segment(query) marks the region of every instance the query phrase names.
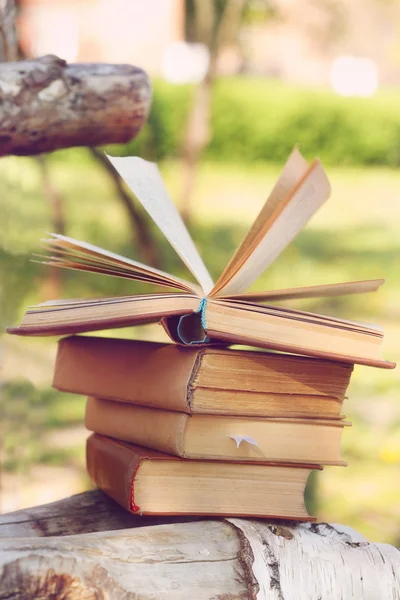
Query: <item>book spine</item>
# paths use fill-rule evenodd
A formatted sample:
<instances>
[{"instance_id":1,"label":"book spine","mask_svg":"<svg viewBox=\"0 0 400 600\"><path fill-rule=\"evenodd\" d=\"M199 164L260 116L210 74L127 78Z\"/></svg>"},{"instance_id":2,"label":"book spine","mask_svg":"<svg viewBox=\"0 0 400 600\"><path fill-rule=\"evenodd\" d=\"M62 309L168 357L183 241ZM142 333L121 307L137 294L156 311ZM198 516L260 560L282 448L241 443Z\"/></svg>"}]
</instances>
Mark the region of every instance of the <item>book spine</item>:
<instances>
[{"instance_id":1,"label":"book spine","mask_svg":"<svg viewBox=\"0 0 400 600\"><path fill-rule=\"evenodd\" d=\"M53 384L56 389L84 395L99 396L112 400L190 413L190 409L187 396L193 369L198 353L196 349L183 349L171 344L160 344L103 338L74 336L69 338L65 338L59 342Z\"/></svg>"},{"instance_id":2,"label":"book spine","mask_svg":"<svg viewBox=\"0 0 400 600\"><path fill-rule=\"evenodd\" d=\"M187 422L190 417L184 413L168 411L131 405L124 403L107 400L102 398L88 397L86 406L85 425L90 431L117 439L177 456L183 457L184 451L184 434Z\"/></svg>"},{"instance_id":3,"label":"book spine","mask_svg":"<svg viewBox=\"0 0 400 600\"><path fill-rule=\"evenodd\" d=\"M86 459L87 471L93 483L127 510L134 513L135 505L133 499L133 483L136 471L140 465L140 457L125 446L121 444L113 443L106 438L93 434L88 438L86 446Z\"/></svg>"}]
</instances>

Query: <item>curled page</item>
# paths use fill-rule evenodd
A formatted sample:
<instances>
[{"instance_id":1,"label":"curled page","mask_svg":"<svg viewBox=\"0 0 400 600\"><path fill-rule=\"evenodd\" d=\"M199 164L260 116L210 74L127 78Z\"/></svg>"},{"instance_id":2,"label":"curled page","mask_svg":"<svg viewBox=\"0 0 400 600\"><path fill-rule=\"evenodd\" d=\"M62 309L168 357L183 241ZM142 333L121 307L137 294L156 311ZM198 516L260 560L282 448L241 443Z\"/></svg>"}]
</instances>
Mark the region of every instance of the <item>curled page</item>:
<instances>
[{"instance_id":1,"label":"curled page","mask_svg":"<svg viewBox=\"0 0 400 600\"><path fill-rule=\"evenodd\" d=\"M258 447L258 444L257 443L252 437L248 436L229 436L231 440L232 438L236 443L236 447L239 448L239 447L242 442L246 442L257 447Z\"/></svg>"},{"instance_id":2,"label":"curled page","mask_svg":"<svg viewBox=\"0 0 400 600\"><path fill-rule=\"evenodd\" d=\"M213 281L189 234L185 225L177 209L171 200L166 189L159 171L156 165L137 157L114 157L106 155L111 163L132 191L186 265L200 284L205 295L213 288Z\"/></svg>"}]
</instances>

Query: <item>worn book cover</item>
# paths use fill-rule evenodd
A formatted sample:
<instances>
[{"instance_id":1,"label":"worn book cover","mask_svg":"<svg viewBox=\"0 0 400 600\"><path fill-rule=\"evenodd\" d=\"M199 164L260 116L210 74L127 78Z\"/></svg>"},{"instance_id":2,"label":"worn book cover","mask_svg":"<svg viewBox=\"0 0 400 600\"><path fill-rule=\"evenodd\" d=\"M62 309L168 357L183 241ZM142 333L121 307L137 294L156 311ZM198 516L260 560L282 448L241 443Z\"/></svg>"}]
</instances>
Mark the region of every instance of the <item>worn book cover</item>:
<instances>
[{"instance_id":1,"label":"worn book cover","mask_svg":"<svg viewBox=\"0 0 400 600\"><path fill-rule=\"evenodd\" d=\"M90 336L72 336L59 340L52 386L62 391L94 396L151 407L194 414L223 414L274 417L308 417L331 418L339 416L353 367L351 364L286 354L244 350L206 345L200 347Z\"/></svg>"},{"instance_id":2,"label":"worn book cover","mask_svg":"<svg viewBox=\"0 0 400 600\"><path fill-rule=\"evenodd\" d=\"M87 440L87 470L92 480L96 485L130 512L140 515L153 514L175 515L238 516L293 519L302 521L316 520L309 516L304 501L304 492L308 477L313 469L322 467L301 464L297 465L273 464L246 464L234 462L187 460L112 439L101 435L93 434Z\"/></svg>"}]
</instances>

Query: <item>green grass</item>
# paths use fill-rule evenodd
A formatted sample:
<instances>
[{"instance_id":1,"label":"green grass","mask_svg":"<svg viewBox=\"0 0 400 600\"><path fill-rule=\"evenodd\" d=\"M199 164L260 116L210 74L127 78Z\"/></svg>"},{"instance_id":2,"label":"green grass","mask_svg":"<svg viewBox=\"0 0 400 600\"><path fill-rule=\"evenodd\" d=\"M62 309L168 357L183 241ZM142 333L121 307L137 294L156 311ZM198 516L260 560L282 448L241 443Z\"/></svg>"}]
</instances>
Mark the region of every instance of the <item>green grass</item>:
<instances>
[{"instance_id":1,"label":"green grass","mask_svg":"<svg viewBox=\"0 0 400 600\"><path fill-rule=\"evenodd\" d=\"M381 168L357 169L329 168L333 196L295 241L260 279L253 288L265 289L386 276L387 282L379 293L367 296L305 301L296 305L312 310L382 324L386 330L385 357L400 362L400 274L399 270L400 242L400 203L398 199L400 172ZM343 458L349 461L349 468L326 469L318 477L318 513L324 518L354 526L372 539L394 543L399 541L400 527L398 473L400 458L400 406L398 400L400 372L356 367L344 409L353 426L344 436ZM49 448L46 435L82 421L85 400L50 390L55 348L55 340L3 337L0 341L4 355L3 384L1 395L2 430L6 455L3 467L18 471L38 461L53 465L82 455L80 449ZM48 208L42 196L36 164L30 159L7 158L0 161L0 178L4 192L0 199L0 313L2 326L19 320L25 305L44 300L45 267L29 262L29 254L36 251L38 241L51 227ZM204 162L198 171L193 204L193 236L213 276L218 276L260 209L278 174L277 167L213 164ZM132 246L128 223L123 209L113 196L112 186L84 149L60 153L53 159L52 176L64 199L68 233L140 260L138 249ZM64 296L123 294L137 288L133 283L106 277L64 273ZM179 198L181 190L180 164L168 161L161 166L172 198ZM187 273L174 253L153 227L154 238L163 248L164 268L184 277ZM119 331L117 335L146 335L152 339L164 339L160 326L150 326L146 329Z\"/></svg>"}]
</instances>

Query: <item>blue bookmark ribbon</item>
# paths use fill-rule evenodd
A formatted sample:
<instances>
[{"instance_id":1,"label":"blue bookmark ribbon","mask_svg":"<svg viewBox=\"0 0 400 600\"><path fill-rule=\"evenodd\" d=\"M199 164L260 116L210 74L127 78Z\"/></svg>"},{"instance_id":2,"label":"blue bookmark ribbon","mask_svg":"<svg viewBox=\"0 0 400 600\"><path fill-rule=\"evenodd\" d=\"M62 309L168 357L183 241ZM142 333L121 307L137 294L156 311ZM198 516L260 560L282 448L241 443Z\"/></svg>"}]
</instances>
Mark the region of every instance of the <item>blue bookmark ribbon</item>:
<instances>
[{"instance_id":1,"label":"blue bookmark ribbon","mask_svg":"<svg viewBox=\"0 0 400 600\"><path fill-rule=\"evenodd\" d=\"M184 315L180 317L177 328L177 333L182 343L186 345L192 345L197 344L206 343L210 341L205 332L207 328L206 321L206 316L207 298L203 297L200 302L198 309L191 315ZM204 331L204 338L200 340L187 341L183 336L181 328L183 324L183 322L189 318L193 318L194 314L200 314L200 320L202 328Z\"/></svg>"}]
</instances>

